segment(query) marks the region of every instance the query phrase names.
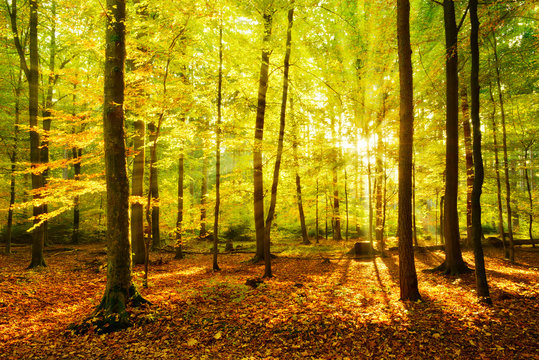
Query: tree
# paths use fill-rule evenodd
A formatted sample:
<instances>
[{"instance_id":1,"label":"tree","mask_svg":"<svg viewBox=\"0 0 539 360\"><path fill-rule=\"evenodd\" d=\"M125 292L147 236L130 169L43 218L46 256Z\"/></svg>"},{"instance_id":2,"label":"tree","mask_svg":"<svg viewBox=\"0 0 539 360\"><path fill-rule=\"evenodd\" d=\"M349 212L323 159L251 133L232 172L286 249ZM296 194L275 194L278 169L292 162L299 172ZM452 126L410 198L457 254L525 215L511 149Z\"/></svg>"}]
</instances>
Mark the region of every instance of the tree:
<instances>
[{"instance_id":1,"label":"tree","mask_svg":"<svg viewBox=\"0 0 539 360\"><path fill-rule=\"evenodd\" d=\"M458 35L459 28L456 23L455 18L455 10L453 0L443 0L446 55L446 183L444 205L444 227L445 249L445 261L439 268L444 272L453 275L469 271L462 257L460 242L457 202L458 192L458 57L457 53Z\"/></svg>"},{"instance_id":2,"label":"tree","mask_svg":"<svg viewBox=\"0 0 539 360\"><path fill-rule=\"evenodd\" d=\"M398 218L399 226L399 272L400 294L401 300L417 301L420 297L414 259L412 239L411 195L412 179L413 123L413 77L411 57L409 15L410 11L410 5L408 0L397 0L397 26L400 84L400 120L399 143L399 214Z\"/></svg>"},{"instance_id":3,"label":"tree","mask_svg":"<svg viewBox=\"0 0 539 360\"><path fill-rule=\"evenodd\" d=\"M137 306L145 301L137 291L132 280L131 273L132 268L131 247L129 236L129 190L126 165L126 156L124 118L124 75L126 50L125 45L125 17L126 13L124 0L107 0L105 68L104 99L104 116L105 166L107 197L107 280L105 292L101 302L96 311L100 315L104 316L104 322L113 324L115 328L124 328L129 326L128 314L125 310L130 302Z\"/></svg>"},{"instance_id":4,"label":"tree","mask_svg":"<svg viewBox=\"0 0 539 360\"><path fill-rule=\"evenodd\" d=\"M135 264L144 264L145 260L144 232L143 209L143 195L144 179L145 157L145 125L143 120L136 120L134 123L135 132L133 138L133 144L134 152L132 176L132 186L131 195L137 198L131 205L131 240L134 255L133 260Z\"/></svg>"},{"instance_id":5,"label":"tree","mask_svg":"<svg viewBox=\"0 0 539 360\"><path fill-rule=\"evenodd\" d=\"M263 15L264 35L263 33L261 64L259 81L257 109L255 127L255 139L253 151L253 166L254 204L254 213L256 236L256 253L253 261L256 262L264 258L265 225L264 224L264 208L263 175L262 148L264 129L264 121L266 109L266 97L268 86L269 60L271 52L270 43L273 15L274 11L269 7L264 9Z\"/></svg>"},{"instance_id":6,"label":"tree","mask_svg":"<svg viewBox=\"0 0 539 360\"><path fill-rule=\"evenodd\" d=\"M283 78L283 87L281 104L279 133L277 155L275 162L271 192L271 199L265 226L264 252L265 268L264 278L268 278L272 277L271 263L270 242L271 227L273 219L275 215L275 210L280 169L283 150L286 113L287 102L289 82L290 55L291 49L291 42L294 8L294 1L292 0L290 4L290 8L288 12L288 22L286 44L286 49L283 68L284 73Z\"/></svg>"},{"instance_id":7,"label":"tree","mask_svg":"<svg viewBox=\"0 0 539 360\"><path fill-rule=\"evenodd\" d=\"M478 0L469 0L471 27L470 40L471 54L472 60L470 81L471 91L471 114L473 130L473 152L474 174L472 194L472 228L474 249L475 267L475 271L477 294L480 301L490 304L492 302L490 298L488 285L486 276L483 251L481 241L482 236L481 215L481 206L480 199L482 191L484 176L483 162L481 148L480 107L479 63L480 59L478 39L479 31L479 22L477 12Z\"/></svg>"},{"instance_id":8,"label":"tree","mask_svg":"<svg viewBox=\"0 0 539 360\"><path fill-rule=\"evenodd\" d=\"M40 140L40 136L37 128L38 124L37 117L38 113L39 79L38 29L38 0L30 0L29 33L29 66L28 66L24 50L19 37L19 32L17 22L17 0L12 0L11 7L6 3L7 8L11 23L14 43L18 53L21 66L28 82L29 90L29 113L30 135L30 159L32 171L32 189L34 193L33 197L35 204L33 207L34 225L34 229L32 233L32 257L29 267L32 268L46 265L43 254L45 228L40 218L44 211L44 206L41 201L41 196L37 191L43 187L43 175L37 169L41 161Z\"/></svg>"}]
</instances>

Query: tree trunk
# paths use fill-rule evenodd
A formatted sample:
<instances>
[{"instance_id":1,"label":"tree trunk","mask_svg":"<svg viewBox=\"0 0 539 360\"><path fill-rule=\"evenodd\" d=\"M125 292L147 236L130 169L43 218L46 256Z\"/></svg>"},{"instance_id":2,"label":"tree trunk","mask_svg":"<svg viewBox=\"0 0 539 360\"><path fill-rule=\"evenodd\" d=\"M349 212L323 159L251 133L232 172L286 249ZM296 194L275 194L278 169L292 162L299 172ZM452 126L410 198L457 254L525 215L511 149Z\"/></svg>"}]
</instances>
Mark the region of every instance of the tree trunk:
<instances>
[{"instance_id":1,"label":"tree trunk","mask_svg":"<svg viewBox=\"0 0 539 360\"><path fill-rule=\"evenodd\" d=\"M535 247L535 244L533 236L533 199L531 189L530 179L528 173L528 151L530 153L531 145L530 143L530 148L525 147L524 158L524 172L529 202L530 207L529 214L529 226L528 230L531 243L532 243L532 247Z\"/></svg>"},{"instance_id":2,"label":"tree trunk","mask_svg":"<svg viewBox=\"0 0 539 360\"><path fill-rule=\"evenodd\" d=\"M478 42L479 24L477 13L477 8L478 0L469 0L471 27L470 42L472 62L471 69L471 113L473 129L473 159L475 176L473 181L472 200L472 226L474 249L476 283L477 295L480 301L490 304L491 302L485 268L483 252L481 241L482 234L481 219L481 207L480 200L484 176L483 163L481 149L481 139L480 118L479 114L480 106L479 63L479 46Z\"/></svg>"},{"instance_id":3,"label":"tree trunk","mask_svg":"<svg viewBox=\"0 0 539 360\"><path fill-rule=\"evenodd\" d=\"M293 144L292 142L294 160L296 187L296 192L298 209L300 220L301 229L302 235L302 244L306 245L310 244L307 231L304 211L302 198L301 187L301 181L300 177L299 172L298 145L298 132L296 120L294 114L293 106L294 102L292 96L290 100L291 108L291 113L293 121ZM318 216L318 212L316 215ZM318 204L315 205L318 206Z\"/></svg>"},{"instance_id":4,"label":"tree trunk","mask_svg":"<svg viewBox=\"0 0 539 360\"><path fill-rule=\"evenodd\" d=\"M126 308L130 300L143 301L132 283L131 272L132 256L129 235L129 186L126 165L126 156L124 118L124 75L125 53L125 2L118 0L107 0L106 44L105 63L104 118L105 164L107 192L107 254L108 258L107 273L107 283L103 298L97 309L98 313L102 313L110 321L114 321L119 328L129 326Z\"/></svg>"},{"instance_id":5,"label":"tree trunk","mask_svg":"<svg viewBox=\"0 0 539 360\"><path fill-rule=\"evenodd\" d=\"M399 272L400 294L401 300L408 300L415 301L421 298L418 289L418 284L415 266L412 239L411 197L412 177L413 121L413 76L411 58L409 18L410 6L408 0L397 0L397 23L400 89L400 119L399 142L399 174L398 217L399 239L398 243L399 255Z\"/></svg>"},{"instance_id":6,"label":"tree trunk","mask_svg":"<svg viewBox=\"0 0 539 360\"><path fill-rule=\"evenodd\" d=\"M207 234L206 223L207 221L206 210L208 194L208 159L203 148L202 176L201 183L201 188L200 211L200 227L199 238L204 239ZM207 126L204 127L207 128Z\"/></svg>"},{"instance_id":7,"label":"tree trunk","mask_svg":"<svg viewBox=\"0 0 539 360\"><path fill-rule=\"evenodd\" d=\"M270 42L273 14L272 9L266 9L263 15L264 32L262 46L261 64L258 93L258 99L255 129L253 156L254 214L256 237L256 253L253 261L256 262L264 259L264 242L265 237L264 214L263 172L262 150L265 112L266 108L266 95L268 87L269 58L271 53Z\"/></svg>"},{"instance_id":8,"label":"tree trunk","mask_svg":"<svg viewBox=\"0 0 539 360\"><path fill-rule=\"evenodd\" d=\"M460 92L461 100L461 106L463 119L462 120L466 161L466 182L467 186L466 190L467 198L467 211L466 215L467 223L467 233L466 246L471 247L473 243L472 228L472 192L474 180L474 168L472 148L472 137L470 125L469 114L466 86L461 86Z\"/></svg>"},{"instance_id":9,"label":"tree trunk","mask_svg":"<svg viewBox=\"0 0 539 360\"><path fill-rule=\"evenodd\" d=\"M151 218L152 250L155 250L161 248L160 230L159 195L158 174L158 170L156 166L157 162L157 140L158 136L156 127L154 123L150 122L148 126L150 146L150 185L149 183L152 201Z\"/></svg>"},{"instance_id":10,"label":"tree trunk","mask_svg":"<svg viewBox=\"0 0 539 360\"><path fill-rule=\"evenodd\" d=\"M264 256L265 264L265 269L264 278L271 278L272 276L270 248L270 241L271 227L275 212L280 168L283 150L287 102L289 82L289 67L291 48L292 30L293 22L294 6L293 8L294 1L292 0L288 14L288 21L286 45L286 49L283 68L283 88L280 113L280 120L279 135L277 153L274 169L272 186L271 191L271 200L265 226Z\"/></svg>"},{"instance_id":11,"label":"tree trunk","mask_svg":"<svg viewBox=\"0 0 539 360\"><path fill-rule=\"evenodd\" d=\"M145 123L139 119L134 122L134 132L133 141L134 155L132 175L132 186L131 195L139 198L138 201L131 205L131 239L134 255L133 260L135 264L144 264L145 258L144 231L144 212L143 208L144 184L145 156Z\"/></svg>"},{"instance_id":12,"label":"tree trunk","mask_svg":"<svg viewBox=\"0 0 539 360\"><path fill-rule=\"evenodd\" d=\"M414 154L412 151L412 222L413 230L412 228L413 238L413 242L416 247L419 246L418 241L417 233L416 218L416 190L415 163Z\"/></svg>"},{"instance_id":13,"label":"tree trunk","mask_svg":"<svg viewBox=\"0 0 539 360\"><path fill-rule=\"evenodd\" d=\"M339 202L338 176L338 167L339 157L337 148L334 144L333 155L332 178L333 190L333 217L332 221L333 227L333 240L339 241L342 240L340 219ZM336 139L335 129L333 117L332 118L332 125L331 123L332 131L332 138L335 143Z\"/></svg>"},{"instance_id":14,"label":"tree trunk","mask_svg":"<svg viewBox=\"0 0 539 360\"><path fill-rule=\"evenodd\" d=\"M30 161L32 169L38 167L41 161L40 150L40 137L37 130L38 122L39 71L38 38L38 4L37 0L30 0L29 33L29 68L26 60L25 53L20 41L17 25L17 0L11 0L11 8L6 4L10 19L14 42L19 58L21 67L24 72L28 82L29 92L29 114L30 136ZM35 228L32 233L32 256L29 268L32 268L46 265L43 255L44 239L44 229L43 225L39 223L43 210L43 205L33 205L34 224ZM31 176L33 195L34 200L38 203L41 196L37 190L43 187L43 176L32 170Z\"/></svg>"},{"instance_id":15,"label":"tree trunk","mask_svg":"<svg viewBox=\"0 0 539 360\"><path fill-rule=\"evenodd\" d=\"M504 255L506 259L509 259L509 249L506 243L505 238L503 218L503 212L502 195L500 173L497 138L497 125L495 115L496 113L495 102L490 81L489 82L489 92L490 98L493 108L491 115L492 123L493 136L493 140L495 160L495 166L497 189L497 196L498 218L498 231L502 240L504 251Z\"/></svg>"},{"instance_id":16,"label":"tree trunk","mask_svg":"<svg viewBox=\"0 0 539 360\"><path fill-rule=\"evenodd\" d=\"M379 117L376 130L377 136L377 140L375 161L375 205L376 215L375 234L376 240L380 247L382 242L383 234L382 224L383 220L383 168L383 153L384 149L382 129L382 125L385 118L386 108L385 102L388 95L385 91L382 95L382 108Z\"/></svg>"},{"instance_id":17,"label":"tree trunk","mask_svg":"<svg viewBox=\"0 0 539 360\"><path fill-rule=\"evenodd\" d=\"M74 200L73 227L72 239L72 243L76 244L80 243L80 197L77 195ZM74 177L75 181L79 181L81 172L81 165L82 149L75 146L72 150L72 155L75 160L73 164L74 172Z\"/></svg>"},{"instance_id":18,"label":"tree trunk","mask_svg":"<svg viewBox=\"0 0 539 360\"><path fill-rule=\"evenodd\" d=\"M7 255L11 254L12 236L12 229L14 208L16 193L16 167L17 157L18 139L20 119L20 102L22 87L22 69L19 71L17 83L15 90L15 105L14 110L15 120L12 152L10 155L11 168L10 179L10 203L8 211L6 234L6 247L5 251Z\"/></svg>"},{"instance_id":19,"label":"tree trunk","mask_svg":"<svg viewBox=\"0 0 539 360\"><path fill-rule=\"evenodd\" d=\"M315 220L315 224L316 230L315 228L316 244L320 243L319 242L319 201L318 197L319 189L319 180L318 175L317 173L316 182L316 192L315 209L316 213Z\"/></svg>"},{"instance_id":20,"label":"tree trunk","mask_svg":"<svg viewBox=\"0 0 539 360\"><path fill-rule=\"evenodd\" d=\"M222 102L222 77L223 55L223 42L222 38L223 34L223 29L222 18L220 18L219 29L219 63L218 74L217 109L216 140L216 197L214 213L213 250L213 271L219 271L220 269L218 265L218 245L219 223L220 194L221 158L220 150L221 136ZM227 242L227 251L233 250L228 247L229 242Z\"/></svg>"},{"instance_id":21,"label":"tree trunk","mask_svg":"<svg viewBox=\"0 0 539 360\"><path fill-rule=\"evenodd\" d=\"M348 189L347 185L348 181L346 167L345 170L344 184L345 200L345 204L346 220L346 224L345 237L348 242L349 239L349 216L348 197Z\"/></svg>"},{"instance_id":22,"label":"tree trunk","mask_svg":"<svg viewBox=\"0 0 539 360\"><path fill-rule=\"evenodd\" d=\"M514 252L513 229L512 219L511 200L508 157L507 148L506 123L505 118L504 104L501 83L499 63L497 52L497 45L496 36L494 33L493 38L493 46L495 61L496 76L502 123L502 136L504 159L505 184L506 190L506 204L508 223L509 253L509 260L514 264Z\"/></svg>"},{"instance_id":23,"label":"tree trunk","mask_svg":"<svg viewBox=\"0 0 539 360\"><path fill-rule=\"evenodd\" d=\"M469 270L462 257L460 242L457 201L458 195L458 66L457 43L458 30L455 20L455 12L453 0L444 0L443 4L444 10L444 16L446 47L446 163L446 179L444 219L445 243L445 261L440 268L446 273L454 275L469 271Z\"/></svg>"},{"instance_id":24,"label":"tree trunk","mask_svg":"<svg viewBox=\"0 0 539 360\"><path fill-rule=\"evenodd\" d=\"M370 155L370 141L368 141L367 150L367 165L368 187L368 201L369 207L368 222L369 220L368 229L368 237L370 244L370 249L373 249L373 209L372 198L373 194L372 189L372 176Z\"/></svg>"},{"instance_id":25,"label":"tree trunk","mask_svg":"<svg viewBox=\"0 0 539 360\"><path fill-rule=\"evenodd\" d=\"M183 250L182 236L183 228L183 214L184 202L183 204L184 193L183 189L184 185L184 151L183 146L180 150L179 160L178 177L178 194L177 198L178 202L177 209L177 217L175 233L176 237L176 244L175 259L184 259Z\"/></svg>"}]
</instances>

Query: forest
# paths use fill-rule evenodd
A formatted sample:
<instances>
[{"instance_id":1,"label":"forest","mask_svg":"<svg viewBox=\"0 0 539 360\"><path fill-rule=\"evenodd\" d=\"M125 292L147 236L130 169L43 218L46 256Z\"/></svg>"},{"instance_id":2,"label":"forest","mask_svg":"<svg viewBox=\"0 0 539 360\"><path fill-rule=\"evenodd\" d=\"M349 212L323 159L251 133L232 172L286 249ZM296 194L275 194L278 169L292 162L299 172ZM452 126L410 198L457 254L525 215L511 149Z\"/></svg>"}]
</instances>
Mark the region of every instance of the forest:
<instances>
[{"instance_id":1,"label":"forest","mask_svg":"<svg viewBox=\"0 0 539 360\"><path fill-rule=\"evenodd\" d=\"M4 0L0 6L0 237L0 358L13 359L372 359L446 359L455 358L530 359L539 357L539 265L537 227L539 192L539 3L521 0L228 0L205 1L121 0Z\"/></svg>"}]
</instances>

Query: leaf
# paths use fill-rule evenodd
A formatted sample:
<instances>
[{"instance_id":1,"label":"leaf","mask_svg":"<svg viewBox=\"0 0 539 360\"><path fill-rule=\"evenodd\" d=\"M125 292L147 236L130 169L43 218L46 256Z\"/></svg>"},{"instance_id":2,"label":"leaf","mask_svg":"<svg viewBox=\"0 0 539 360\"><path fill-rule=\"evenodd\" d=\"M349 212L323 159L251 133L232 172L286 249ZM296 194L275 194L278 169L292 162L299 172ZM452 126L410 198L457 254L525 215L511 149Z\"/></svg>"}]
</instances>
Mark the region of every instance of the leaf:
<instances>
[{"instance_id":1,"label":"leaf","mask_svg":"<svg viewBox=\"0 0 539 360\"><path fill-rule=\"evenodd\" d=\"M199 342L196 339L192 338L190 338L187 342L187 346L191 347L196 345Z\"/></svg>"},{"instance_id":2,"label":"leaf","mask_svg":"<svg viewBox=\"0 0 539 360\"><path fill-rule=\"evenodd\" d=\"M218 331L213 337L214 337L214 339L218 340L222 338L222 331Z\"/></svg>"}]
</instances>

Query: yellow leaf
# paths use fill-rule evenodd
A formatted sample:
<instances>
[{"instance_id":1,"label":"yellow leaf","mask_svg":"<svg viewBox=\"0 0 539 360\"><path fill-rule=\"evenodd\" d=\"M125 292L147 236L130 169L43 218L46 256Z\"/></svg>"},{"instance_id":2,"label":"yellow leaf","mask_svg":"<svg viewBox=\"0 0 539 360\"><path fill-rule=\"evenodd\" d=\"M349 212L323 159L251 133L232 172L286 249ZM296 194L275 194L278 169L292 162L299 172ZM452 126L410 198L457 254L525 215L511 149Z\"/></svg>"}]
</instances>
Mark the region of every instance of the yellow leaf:
<instances>
[{"instance_id":1,"label":"yellow leaf","mask_svg":"<svg viewBox=\"0 0 539 360\"><path fill-rule=\"evenodd\" d=\"M192 338L190 338L187 342L187 346L191 347L196 345L199 342L196 339Z\"/></svg>"},{"instance_id":2,"label":"yellow leaf","mask_svg":"<svg viewBox=\"0 0 539 360\"><path fill-rule=\"evenodd\" d=\"M212 337L215 337L213 338L217 340L221 339L222 335L222 333L223 332L219 331Z\"/></svg>"}]
</instances>

